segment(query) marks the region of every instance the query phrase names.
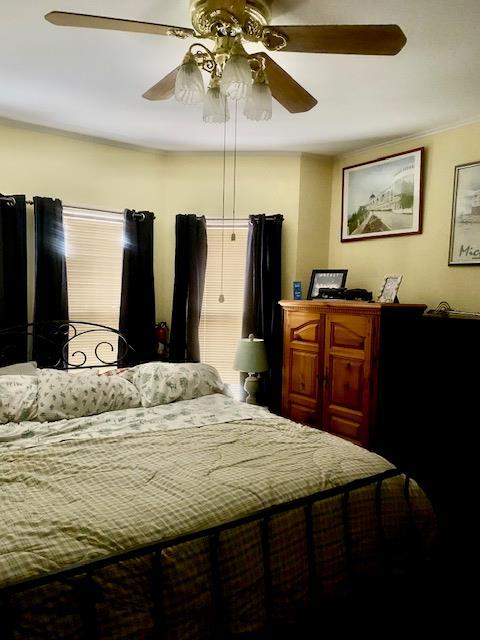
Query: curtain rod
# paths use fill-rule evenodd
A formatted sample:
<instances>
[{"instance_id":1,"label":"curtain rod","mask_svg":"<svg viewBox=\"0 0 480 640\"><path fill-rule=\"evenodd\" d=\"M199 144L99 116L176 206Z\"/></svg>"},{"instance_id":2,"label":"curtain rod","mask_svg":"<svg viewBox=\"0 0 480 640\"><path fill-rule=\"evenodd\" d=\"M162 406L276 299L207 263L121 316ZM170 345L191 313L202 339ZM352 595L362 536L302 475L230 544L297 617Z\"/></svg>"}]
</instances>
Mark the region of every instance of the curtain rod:
<instances>
[{"instance_id":1,"label":"curtain rod","mask_svg":"<svg viewBox=\"0 0 480 640\"><path fill-rule=\"evenodd\" d=\"M118 215L123 215L126 210L117 210L101 209L93 207L89 207L74 205L70 205L62 203L63 207L69 209L75 209L79 210L99 212L104 213L110 213ZM0 193L0 201L5 201L11 206L16 206L16 201L13 196L2 196ZM25 200L26 205L34 205L33 200ZM134 213L139 213L135 211ZM154 219L156 218L154 214Z\"/></svg>"},{"instance_id":2,"label":"curtain rod","mask_svg":"<svg viewBox=\"0 0 480 640\"><path fill-rule=\"evenodd\" d=\"M76 209L88 211L94 211L108 213L119 214L123 214L125 210L117 210L101 209L93 207L88 207L75 205L71 205L62 203L63 208L72 209ZM26 205L34 205L33 200L26 200Z\"/></svg>"},{"instance_id":3,"label":"curtain rod","mask_svg":"<svg viewBox=\"0 0 480 640\"><path fill-rule=\"evenodd\" d=\"M209 222L216 222L220 223L225 222L230 223L228 222L243 223L248 223L250 219L246 218L224 218L220 217L218 218L206 217L206 221Z\"/></svg>"}]
</instances>

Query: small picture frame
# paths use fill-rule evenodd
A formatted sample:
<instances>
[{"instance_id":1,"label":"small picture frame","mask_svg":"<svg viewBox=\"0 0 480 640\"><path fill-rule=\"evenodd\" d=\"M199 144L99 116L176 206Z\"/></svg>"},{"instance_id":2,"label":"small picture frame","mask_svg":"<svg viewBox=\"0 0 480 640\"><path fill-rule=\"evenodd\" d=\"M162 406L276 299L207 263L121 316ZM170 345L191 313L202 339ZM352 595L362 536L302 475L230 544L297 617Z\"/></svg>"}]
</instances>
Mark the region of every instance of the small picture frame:
<instances>
[{"instance_id":1,"label":"small picture frame","mask_svg":"<svg viewBox=\"0 0 480 640\"><path fill-rule=\"evenodd\" d=\"M321 289L340 289L345 286L348 270L346 269L324 270L317 269L312 271L310 283L307 296L308 300L319 298L319 293Z\"/></svg>"},{"instance_id":2,"label":"small picture frame","mask_svg":"<svg viewBox=\"0 0 480 640\"><path fill-rule=\"evenodd\" d=\"M402 275L386 275L383 282L378 296L377 301L383 303L391 303L398 302L397 293L403 277Z\"/></svg>"},{"instance_id":3,"label":"small picture frame","mask_svg":"<svg viewBox=\"0 0 480 640\"><path fill-rule=\"evenodd\" d=\"M293 296L294 300L301 300L302 298L302 282L300 281L294 281L293 284Z\"/></svg>"}]
</instances>

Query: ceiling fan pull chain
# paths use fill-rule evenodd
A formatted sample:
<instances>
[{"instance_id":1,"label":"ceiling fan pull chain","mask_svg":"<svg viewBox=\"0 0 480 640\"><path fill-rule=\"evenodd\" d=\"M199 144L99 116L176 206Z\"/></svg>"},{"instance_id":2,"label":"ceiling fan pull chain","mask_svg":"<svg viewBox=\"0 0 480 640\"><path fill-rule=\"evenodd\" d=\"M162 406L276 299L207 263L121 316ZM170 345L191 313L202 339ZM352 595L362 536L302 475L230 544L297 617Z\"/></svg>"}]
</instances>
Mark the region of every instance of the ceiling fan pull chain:
<instances>
[{"instance_id":1,"label":"ceiling fan pull chain","mask_svg":"<svg viewBox=\"0 0 480 640\"><path fill-rule=\"evenodd\" d=\"M220 294L218 300L219 303L224 303L225 299L223 290L224 282L224 242L225 220L226 185L226 147L227 125L227 98L225 98L225 109L224 128L223 151L223 187L222 210L222 223L221 246L221 271Z\"/></svg>"},{"instance_id":2,"label":"ceiling fan pull chain","mask_svg":"<svg viewBox=\"0 0 480 640\"><path fill-rule=\"evenodd\" d=\"M232 220L232 228L231 241L236 241L235 227L236 205L236 183L237 161L237 135L238 113L238 99L235 102L235 117L234 140L234 157L233 180L233 197Z\"/></svg>"}]
</instances>

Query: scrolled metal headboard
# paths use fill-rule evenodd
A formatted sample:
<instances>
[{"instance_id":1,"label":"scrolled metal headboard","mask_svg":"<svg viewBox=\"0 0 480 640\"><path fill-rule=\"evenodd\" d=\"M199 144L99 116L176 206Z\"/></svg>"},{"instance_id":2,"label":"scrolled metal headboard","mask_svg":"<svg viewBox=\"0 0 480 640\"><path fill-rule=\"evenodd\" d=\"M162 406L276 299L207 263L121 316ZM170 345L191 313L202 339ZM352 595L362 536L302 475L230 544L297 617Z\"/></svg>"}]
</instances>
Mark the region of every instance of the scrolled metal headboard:
<instances>
[{"instance_id":1,"label":"scrolled metal headboard","mask_svg":"<svg viewBox=\"0 0 480 640\"><path fill-rule=\"evenodd\" d=\"M129 353L134 351L125 338L118 330L108 326L85 321L57 320L31 323L0 329L0 366L4 366L35 358L37 353L41 353L42 367L62 369L71 369L113 367L118 365ZM92 345L89 339L85 337L96 333L103 333L98 342ZM111 358L107 357L109 353L113 354Z\"/></svg>"}]
</instances>

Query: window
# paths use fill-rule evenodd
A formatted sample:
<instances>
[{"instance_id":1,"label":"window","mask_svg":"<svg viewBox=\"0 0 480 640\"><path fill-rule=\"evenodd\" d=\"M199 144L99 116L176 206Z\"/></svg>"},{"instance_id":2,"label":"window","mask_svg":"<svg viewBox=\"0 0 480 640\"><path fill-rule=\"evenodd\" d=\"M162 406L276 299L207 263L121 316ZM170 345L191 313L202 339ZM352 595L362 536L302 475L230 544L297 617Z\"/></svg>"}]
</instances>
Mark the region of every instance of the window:
<instances>
[{"instance_id":1,"label":"window","mask_svg":"<svg viewBox=\"0 0 480 640\"><path fill-rule=\"evenodd\" d=\"M85 321L118 329L119 320L123 256L123 216L113 213L64 207L64 220L67 272L69 316L73 322ZM80 353L74 356L75 351L85 352L86 360L85 365L98 365L99 362L95 355L95 346L104 340L108 343L98 348L98 356L109 363L115 361L117 354L117 344L111 333L93 332L79 337L71 346L69 357L72 364L81 365L84 358Z\"/></svg>"},{"instance_id":2,"label":"window","mask_svg":"<svg viewBox=\"0 0 480 640\"><path fill-rule=\"evenodd\" d=\"M225 301L221 304L218 299L221 291L222 263L222 221L207 222L208 253L205 281L205 286L199 331L201 361L216 367L225 383L239 386L239 372L232 369L233 362L238 341L241 335L245 273L248 227L248 221L242 220L235 223L236 241L231 241L232 226L230 222L223 224L224 247L223 286Z\"/></svg>"}]
</instances>

